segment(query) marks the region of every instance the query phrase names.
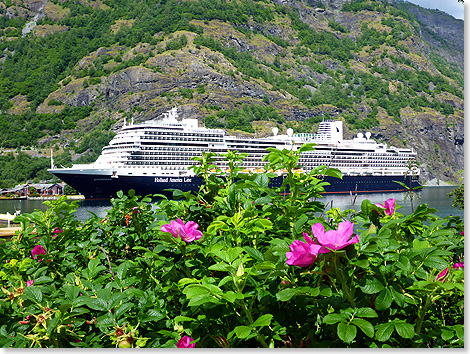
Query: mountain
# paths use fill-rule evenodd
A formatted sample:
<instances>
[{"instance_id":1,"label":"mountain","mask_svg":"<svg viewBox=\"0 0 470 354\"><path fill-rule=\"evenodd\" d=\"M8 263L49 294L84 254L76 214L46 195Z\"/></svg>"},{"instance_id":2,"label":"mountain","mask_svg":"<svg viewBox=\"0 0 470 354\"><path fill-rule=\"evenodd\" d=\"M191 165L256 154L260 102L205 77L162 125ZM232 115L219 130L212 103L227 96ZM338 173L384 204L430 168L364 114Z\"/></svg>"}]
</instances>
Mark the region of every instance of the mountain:
<instances>
[{"instance_id":1,"label":"mountain","mask_svg":"<svg viewBox=\"0 0 470 354\"><path fill-rule=\"evenodd\" d=\"M157 118L170 107L177 106L184 117L198 119L208 127L223 128L233 134L266 135L274 125L282 131L292 127L297 132L314 132L323 118L342 119L345 123L345 138L351 138L359 132L370 131L375 139L400 147L411 147L417 150L424 182L434 179L455 183L464 164L464 114L463 77L464 73L463 22L437 10L428 10L404 1L386 0L265 0L119 1L10 0L1 2L0 117L0 146L5 149L54 147L65 165L71 161L92 161L126 119L136 122Z\"/></svg>"}]
</instances>

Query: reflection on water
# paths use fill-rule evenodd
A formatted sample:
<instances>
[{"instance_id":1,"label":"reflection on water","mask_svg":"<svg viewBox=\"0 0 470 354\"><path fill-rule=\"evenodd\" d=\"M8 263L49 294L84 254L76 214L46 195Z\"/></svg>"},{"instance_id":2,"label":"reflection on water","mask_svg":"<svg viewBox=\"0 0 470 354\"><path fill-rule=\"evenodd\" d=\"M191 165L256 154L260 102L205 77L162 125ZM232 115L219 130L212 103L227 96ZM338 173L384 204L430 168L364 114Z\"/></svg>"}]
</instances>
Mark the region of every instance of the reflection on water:
<instances>
[{"instance_id":1,"label":"reflection on water","mask_svg":"<svg viewBox=\"0 0 470 354\"><path fill-rule=\"evenodd\" d=\"M396 199L396 205L401 206L399 212L406 215L411 213L411 202L409 198L406 198L406 193L369 193L365 194L358 194L357 196L333 194L325 195L320 199L328 208L337 207L341 210L353 209L359 211L363 200L368 199L373 203L379 203L383 204L385 200L392 198ZM465 213L452 206L453 199L447 196L455 187L425 187L417 195L419 198L413 201L414 209L420 204L425 203L430 207L438 209L436 215L443 218L450 215L459 216L463 219ZM75 214L78 220L84 221L90 217L90 212L96 214L100 217L106 217L106 210L111 209L111 204L109 200L80 200L78 209ZM8 213L13 214L15 210L19 210L23 213L30 213L37 209L45 211L46 207L41 200L0 200L0 214ZM0 222L0 227L6 226L6 222Z\"/></svg>"}]
</instances>

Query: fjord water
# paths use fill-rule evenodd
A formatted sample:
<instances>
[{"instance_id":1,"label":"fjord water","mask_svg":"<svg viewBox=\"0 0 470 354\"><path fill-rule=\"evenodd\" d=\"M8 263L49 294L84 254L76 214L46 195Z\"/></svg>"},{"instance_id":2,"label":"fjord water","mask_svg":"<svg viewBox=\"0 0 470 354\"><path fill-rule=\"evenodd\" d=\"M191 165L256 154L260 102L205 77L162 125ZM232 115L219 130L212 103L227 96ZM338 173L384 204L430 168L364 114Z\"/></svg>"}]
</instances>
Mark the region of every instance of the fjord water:
<instances>
[{"instance_id":1,"label":"fjord water","mask_svg":"<svg viewBox=\"0 0 470 354\"><path fill-rule=\"evenodd\" d=\"M336 207L343 211L349 209L353 209L359 211L363 200L368 199L373 203L379 203L383 204L387 199L392 198L396 199L396 205L401 206L398 211L405 215L411 214L411 203L410 199L406 197L406 193L398 193L374 193L358 194L357 196L346 194L328 194L323 196L320 200L325 204L327 208ZM419 191L413 202L414 211L419 204L427 203L429 207L438 209L435 215L444 218L447 216L459 216L464 220L464 211L452 206L453 199L448 197L448 193L455 189L455 187L448 187L439 186L435 187L426 187ZM24 213L30 213L37 209L45 211L46 207L41 200L0 200L0 214L4 214L8 212L12 215L17 209ZM83 221L90 217L90 212L97 214L100 217L106 217L106 210L111 209L111 204L109 200L80 200L78 209L75 214L77 219ZM0 222L0 227L6 227L6 221Z\"/></svg>"}]
</instances>

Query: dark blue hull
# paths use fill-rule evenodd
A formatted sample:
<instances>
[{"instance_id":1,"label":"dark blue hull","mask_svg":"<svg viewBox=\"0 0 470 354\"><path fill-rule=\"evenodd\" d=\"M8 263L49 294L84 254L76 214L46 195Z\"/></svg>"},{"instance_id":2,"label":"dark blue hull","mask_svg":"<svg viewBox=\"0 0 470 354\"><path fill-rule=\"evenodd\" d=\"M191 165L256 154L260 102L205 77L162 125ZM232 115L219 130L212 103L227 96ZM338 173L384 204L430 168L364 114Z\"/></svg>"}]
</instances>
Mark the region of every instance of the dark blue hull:
<instances>
[{"instance_id":1,"label":"dark blue hull","mask_svg":"<svg viewBox=\"0 0 470 354\"><path fill-rule=\"evenodd\" d=\"M165 189L178 189L184 192L188 191L197 192L203 180L199 177L179 177L129 176L119 176L119 178L112 178L107 176L103 176L80 174L72 174L60 173L60 171L53 171L56 176L74 188L87 199L110 198L115 198L117 191L122 190L126 195L130 189L135 190L136 194L142 196L153 194L163 194L171 197L171 192L165 191ZM325 181L329 182L330 186L325 186L325 193L343 193L400 192L405 190L402 186L394 181L402 182L413 188L419 186L418 177L404 176L344 176L342 180L331 177L326 177ZM283 177L271 178L270 187L279 187L282 183Z\"/></svg>"}]
</instances>

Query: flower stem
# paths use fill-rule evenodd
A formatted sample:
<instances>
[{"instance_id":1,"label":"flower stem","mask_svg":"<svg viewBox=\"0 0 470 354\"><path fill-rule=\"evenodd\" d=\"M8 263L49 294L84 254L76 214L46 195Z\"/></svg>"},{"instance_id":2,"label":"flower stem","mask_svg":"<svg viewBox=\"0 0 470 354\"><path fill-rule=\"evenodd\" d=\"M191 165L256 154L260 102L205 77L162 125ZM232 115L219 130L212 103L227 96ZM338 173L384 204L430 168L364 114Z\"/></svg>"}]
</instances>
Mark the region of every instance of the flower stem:
<instances>
[{"instance_id":1,"label":"flower stem","mask_svg":"<svg viewBox=\"0 0 470 354\"><path fill-rule=\"evenodd\" d=\"M241 304L242 308L246 315L249 323L250 325L254 323L251 313L251 310L247 308L245 302L241 302ZM265 348L269 348L268 344L267 344L262 336L258 333L257 332L256 340Z\"/></svg>"},{"instance_id":2,"label":"flower stem","mask_svg":"<svg viewBox=\"0 0 470 354\"><path fill-rule=\"evenodd\" d=\"M338 256L336 253L334 259L334 263L335 271L337 276L340 281L343 294L346 298L352 307L355 308L356 306L353 294L351 293L344 275L343 269L337 264L337 260Z\"/></svg>"}]
</instances>

